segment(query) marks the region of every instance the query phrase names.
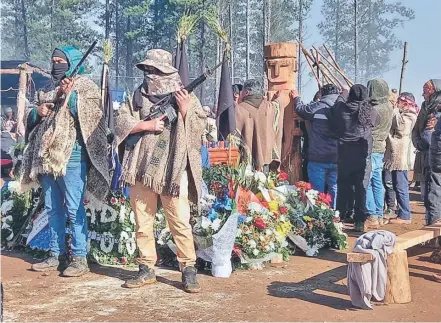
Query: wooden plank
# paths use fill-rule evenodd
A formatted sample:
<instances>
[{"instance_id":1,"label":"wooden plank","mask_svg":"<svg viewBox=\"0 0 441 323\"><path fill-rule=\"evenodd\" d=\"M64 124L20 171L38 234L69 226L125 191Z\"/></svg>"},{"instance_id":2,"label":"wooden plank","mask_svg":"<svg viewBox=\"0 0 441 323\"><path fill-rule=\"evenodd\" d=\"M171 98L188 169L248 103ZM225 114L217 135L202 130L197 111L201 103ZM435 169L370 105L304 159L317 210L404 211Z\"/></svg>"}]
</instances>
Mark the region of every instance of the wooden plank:
<instances>
[{"instance_id":1,"label":"wooden plank","mask_svg":"<svg viewBox=\"0 0 441 323\"><path fill-rule=\"evenodd\" d=\"M18 74L20 73L20 69L0 69L0 75L3 74Z\"/></svg>"},{"instance_id":2,"label":"wooden plank","mask_svg":"<svg viewBox=\"0 0 441 323\"><path fill-rule=\"evenodd\" d=\"M350 252L351 253L347 253L347 262L360 263L364 263L369 262L374 260L374 256L371 254L362 253Z\"/></svg>"},{"instance_id":3,"label":"wooden plank","mask_svg":"<svg viewBox=\"0 0 441 323\"><path fill-rule=\"evenodd\" d=\"M427 226L422 228L422 229L409 232L403 234L398 236L394 249L399 250L404 250L419 244L421 244L440 236L441 236L441 224L437 224L435 225Z\"/></svg>"}]
</instances>

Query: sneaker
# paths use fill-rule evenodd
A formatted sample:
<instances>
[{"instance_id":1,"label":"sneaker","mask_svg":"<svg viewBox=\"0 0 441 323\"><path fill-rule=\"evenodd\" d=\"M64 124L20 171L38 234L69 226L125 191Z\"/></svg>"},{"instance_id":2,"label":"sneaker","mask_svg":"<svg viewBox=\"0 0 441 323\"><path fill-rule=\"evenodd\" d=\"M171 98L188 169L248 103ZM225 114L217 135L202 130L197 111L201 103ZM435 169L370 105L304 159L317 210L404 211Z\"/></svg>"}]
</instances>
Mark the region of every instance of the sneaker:
<instances>
[{"instance_id":1,"label":"sneaker","mask_svg":"<svg viewBox=\"0 0 441 323\"><path fill-rule=\"evenodd\" d=\"M72 260L72 261L62 273L63 277L79 277L89 272L89 268L85 257L76 257L74 256Z\"/></svg>"},{"instance_id":2,"label":"sneaker","mask_svg":"<svg viewBox=\"0 0 441 323\"><path fill-rule=\"evenodd\" d=\"M390 219L389 222L391 224L411 224L411 220L406 220L396 217L398 218L392 219Z\"/></svg>"},{"instance_id":3,"label":"sneaker","mask_svg":"<svg viewBox=\"0 0 441 323\"><path fill-rule=\"evenodd\" d=\"M54 256L50 256L41 262L32 265L31 268L33 271L42 272L55 271L57 270L62 271L65 267L67 263L67 258L64 256L60 256L58 257Z\"/></svg>"},{"instance_id":4,"label":"sneaker","mask_svg":"<svg viewBox=\"0 0 441 323\"><path fill-rule=\"evenodd\" d=\"M372 229L376 230L379 229L380 225L380 223L377 217L371 216L369 216L366 220L365 224L365 228L368 229Z\"/></svg>"},{"instance_id":5,"label":"sneaker","mask_svg":"<svg viewBox=\"0 0 441 323\"><path fill-rule=\"evenodd\" d=\"M364 233L365 231L365 222L355 222L354 227L353 231L358 232Z\"/></svg>"},{"instance_id":6,"label":"sneaker","mask_svg":"<svg viewBox=\"0 0 441 323\"><path fill-rule=\"evenodd\" d=\"M124 287L129 288L138 288L148 284L151 284L156 283L156 275L154 270L143 264L139 264L139 270L137 276L133 278L126 281L124 285Z\"/></svg>"},{"instance_id":7,"label":"sneaker","mask_svg":"<svg viewBox=\"0 0 441 323\"><path fill-rule=\"evenodd\" d=\"M196 268L192 266L188 267L185 267L182 272L182 281L184 288L185 291L189 293L196 293L200 292L200 287L197 281L197 280L196 276L197 272Z\"/></svg>"}]
</instances>

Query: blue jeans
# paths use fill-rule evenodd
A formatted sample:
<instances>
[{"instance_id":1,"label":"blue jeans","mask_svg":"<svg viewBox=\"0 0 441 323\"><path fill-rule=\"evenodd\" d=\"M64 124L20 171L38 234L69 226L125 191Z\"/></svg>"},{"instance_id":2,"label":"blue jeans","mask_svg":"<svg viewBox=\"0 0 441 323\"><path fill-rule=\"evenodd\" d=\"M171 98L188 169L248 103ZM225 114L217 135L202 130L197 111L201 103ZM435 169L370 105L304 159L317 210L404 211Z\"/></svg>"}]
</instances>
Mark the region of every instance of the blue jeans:
<instances>
[{"instance_id":1,"label":"blue jeans","mask_svg":"<svg viewBox=\"0 0 441 323\"><path fill-rule=\"evenodd\" d=\"M337 177L338 171L337 164L330 163L326 163L308 162L308 174L309 180L314 190L316 190L320 192L324 192L326 184L328 188L328 192L332 198L332 202L331 206L334 208L336 207L337 187Z\"/></svg>"},{"instance_id":2,"label":"blue jeans","mask_svg":"<svg viewBox=\"0 0 441 323\"><path fill-rule=\"evenodd\" d=\"M404 220L410 220L411 218L410 202L409 197L409 188L408 171L395 170L397 171L385 171L384 175L386 187L386 202L389 209L393 210L395 207L395 200L397 201L398 207L398 217Z\"/></svg>"},{"instance_id":3,"label":"blue jeans","mask_svg":"<svg viewBox=\"0 0 441 323\"><path fill-rule=\"evenodd\" d=\"M441 174L433 171L428 171L426 174L426 191L427 191L425 199L426 214L426 218L427 224L432 224L441 221Z\"/></svg>"},{"instance_id":4,"label":"blue jeans","mask_svg":"<svg viewBox=\"0 0 441 323\"><path fill-rule=\"evenodd\" d=\"M369 184L367 189L367 193L366 204L368 214L372 216L382 218L384 210L384 190L382 178L383 164L384 154L376 153L372 153L371 157L371 161L372 169Z\"/></svg>"},{"instance_id":5,"label":"blue jeans","mask_svg":"<svg viewBox=\"0 0 441 323\"><path fill-rule=\"evenodd\" d=\"M67 217L69 218L72 232L72 246L73 256L82 257L86 257L87 253L87 223L85 209L83 203L83 199L85 191L87 167L87 150L76 142L72 154L67 164L66 175L56 178L52 175L41 175L40 180L43 189L45 201L45 209L48 215L49 224L51 232L50 251L52 256L56 257L66 252L66 243L65 238Z\"/></svg>"}]
</instances>

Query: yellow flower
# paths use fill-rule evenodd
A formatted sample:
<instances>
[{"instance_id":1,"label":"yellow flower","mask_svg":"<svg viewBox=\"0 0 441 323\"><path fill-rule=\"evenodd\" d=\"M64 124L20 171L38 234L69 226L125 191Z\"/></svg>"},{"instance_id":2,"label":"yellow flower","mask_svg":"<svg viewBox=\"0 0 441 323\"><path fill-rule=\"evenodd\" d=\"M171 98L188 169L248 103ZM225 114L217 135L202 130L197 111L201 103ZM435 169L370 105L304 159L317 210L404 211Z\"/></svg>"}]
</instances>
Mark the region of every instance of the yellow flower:
<instances>
[{"instance_id":1,"label":"yellow flower","mask_svg":"<svg viewBox=\"0 0 441 323\"><path fill-rule=\"evenodd\" d=\"M274 189L275 187L274 182L271 180L269 180L268 185L269 190L270 189Z\"/></svg>"},{"instance_id":2,"label":"yellow flower","mask_svg":"<svg viewBox=\"0 0 441 323\"><path fill-rule=\"evenodd\" d=\"M278 202L275 200L273 200L268 203L269 207L269 209L271 212L278 213Z\"/></svg>"},{"instance_id":3,"label":"yellow flower","mask_svg":"<svg viewBox=\"0 0 441 323\"><path fill-rule=\"evenodd\" d=\"M260 201L264 200L264 198L261 192L258 192L256 195L256 196Z\"/></svg>"},{"instance_id":4,"label":"yellow flower","mask_svg":"<svg viewBox=\"0 0 441 323\"><path fill-rule=\"evenodd\" d=\"M304 216L303 219L308 222L312 221L312 218L308 216Z\"/></svg>"},{"instance_id":5,"label":"yellow flower","mask_svg":"<svg viewBox=\"0 0 441 323\"><path fill-rule=\"evenodd\" d=\"M290 222L283 222L277 226L276 231L281 237L286 237L289 232L290 231L292 226Z\"/></svg>"}]
</instances>

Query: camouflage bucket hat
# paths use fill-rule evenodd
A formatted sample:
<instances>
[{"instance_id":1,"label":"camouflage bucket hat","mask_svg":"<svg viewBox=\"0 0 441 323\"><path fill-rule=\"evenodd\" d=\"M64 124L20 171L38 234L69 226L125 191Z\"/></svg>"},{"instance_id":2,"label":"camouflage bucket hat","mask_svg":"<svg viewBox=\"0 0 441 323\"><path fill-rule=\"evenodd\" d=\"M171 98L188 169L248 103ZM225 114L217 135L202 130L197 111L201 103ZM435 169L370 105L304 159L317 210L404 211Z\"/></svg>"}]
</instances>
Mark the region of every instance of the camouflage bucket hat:
<instances>
[{"instance_id":1,"label":"camouflage bucket hat","mask_svg":"<svg viewBox=\"0 0 441 323\"><path fill-rule=\"evenodd\" d=\"M172 54L164 50L160 49L152 49L147 52L145 60L135 65L138 69L143 70L145 66L149 66L159 69L162 73L169 74L173 74L179 71L172 65Z\"/></svg>"}]
</instances>

